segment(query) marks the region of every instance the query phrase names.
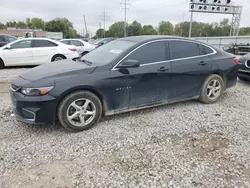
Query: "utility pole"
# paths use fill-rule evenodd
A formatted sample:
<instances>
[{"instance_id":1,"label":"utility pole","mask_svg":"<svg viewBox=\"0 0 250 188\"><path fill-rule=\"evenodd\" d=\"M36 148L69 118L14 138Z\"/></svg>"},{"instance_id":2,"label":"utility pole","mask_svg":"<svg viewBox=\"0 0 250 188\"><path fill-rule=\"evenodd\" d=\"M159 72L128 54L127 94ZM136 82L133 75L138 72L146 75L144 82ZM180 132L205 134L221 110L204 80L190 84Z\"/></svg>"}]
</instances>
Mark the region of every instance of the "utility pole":
<instances>
[{"instance_id":1,"label":"utility pole","mask_svg":"<svg viewBox=\"0 0 250 188\"><path fill-rule=\"evenodd\" d=\"M193 17L193 11L191 11L190 21L189 32L189 37L190 39L192 35L192 31Z\"/></svg>"},{"instance_id":2,"label":"utility pole","mask_svg":"<svg viewBox=\"0 0 250 188\"><path fill-rule=\"evenodd\" d=\"M124 2L120 4L124 5L124 9L123 7L124 11L124 37L128 36L127 35L127 15L128 5L130 5L130 3L126 2L129 0L124 0Z\"/></svg>"},{"instance_id":3,"label":"utility pole","mask_svg":"<svg viewBox=\"0 0 250 188\"><path fill-rule=\"evenodd\" d=\"M106 30L105 32L106 28L106 22L108 17L106 12L104 8L104 11L102 15L102 18L104 26L103 38L105 38L105 34Z\"/></svg>"},{"instance_id":4,"label":"utility pole","mask_svg":"<svg viewBox=\"0 0 250 188\"><path fill-rule=\"evenodd\" d=\"M87 27L85 15L83 15L84 19L85 26L86 32L86 36L88 32Z\"/></svg>"}]
</instances>

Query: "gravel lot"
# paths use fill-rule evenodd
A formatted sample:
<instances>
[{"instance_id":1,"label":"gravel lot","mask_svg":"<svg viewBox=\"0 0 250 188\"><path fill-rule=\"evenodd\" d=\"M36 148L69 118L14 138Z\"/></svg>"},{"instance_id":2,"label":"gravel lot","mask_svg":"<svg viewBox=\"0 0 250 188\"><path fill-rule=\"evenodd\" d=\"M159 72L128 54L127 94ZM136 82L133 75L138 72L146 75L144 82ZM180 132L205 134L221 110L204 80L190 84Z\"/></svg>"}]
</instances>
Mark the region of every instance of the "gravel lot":
<instances>
[{"instance_id":1,"label":"gravel lot","mask_svg":"<svg viewBox=\"0 0 250 188\"><path fill-rule=\"evenodd\" d=\"M0 83L3 82L7 82L12 80L15 76L20 74L29 69L28 67L24 68L12 68L4 69L0 70Z\"/></svg>"},{"instance_id":2,"label":"gravel lot","mask_svg":"<svg viewBox=\"0 0 250 188\"><path fill-rule=\"evenodd\" d=\"M23 188L67 188L100 187L240 187L250 187L250 103L249 99L250 93L250 83L239 82L236 87L228 90L217 104L205 105L195 101L174 104L105 118L99 124L89 131L78 133L71 133L67 132L59 126L33 126L17 123L11 115L9 94L0 86L1 96L0 117L0 188Z\"/></svg>"}]
</instances>

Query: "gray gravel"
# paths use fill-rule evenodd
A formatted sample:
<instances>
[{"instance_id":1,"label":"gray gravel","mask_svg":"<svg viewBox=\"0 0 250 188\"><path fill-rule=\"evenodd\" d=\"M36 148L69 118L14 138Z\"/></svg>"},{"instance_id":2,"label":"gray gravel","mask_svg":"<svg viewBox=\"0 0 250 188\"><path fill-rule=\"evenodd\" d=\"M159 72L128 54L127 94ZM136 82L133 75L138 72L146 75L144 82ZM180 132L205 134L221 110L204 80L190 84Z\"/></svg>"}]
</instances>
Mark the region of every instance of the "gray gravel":
<instances>
[{"instance_id":1,"label":"gray gravel","mask_svg":"<svg viewBox=\"0 0 250 188\"><path fill-rule=\"evenodd\" d=\"M10 81L16 76L26 71L27 70L29 70L29 68L15 68L17 67L13 68L0 69L0 83L2 82L6 82Z\"/></svg>"},{"instance_id":2,"label":"gray gravel","mask_svg":"<svg viewBox=\"0 0 250 188\"><path fill-rule=\"evenodd\" d=\"M10 115L10 103L8 94L3 92L0 110L0 187L27 188L56 187L60 188L85 187L217 187L250 187L250 103L249 99L250 93L250 83L239 82L236 87L228 90L217 104L205 105L196 101L192 101L164 106L105 118L99 124L89 131L78 133L68 133L59 126L31 126L15 122Z\"/></svg>"}]
</instances>

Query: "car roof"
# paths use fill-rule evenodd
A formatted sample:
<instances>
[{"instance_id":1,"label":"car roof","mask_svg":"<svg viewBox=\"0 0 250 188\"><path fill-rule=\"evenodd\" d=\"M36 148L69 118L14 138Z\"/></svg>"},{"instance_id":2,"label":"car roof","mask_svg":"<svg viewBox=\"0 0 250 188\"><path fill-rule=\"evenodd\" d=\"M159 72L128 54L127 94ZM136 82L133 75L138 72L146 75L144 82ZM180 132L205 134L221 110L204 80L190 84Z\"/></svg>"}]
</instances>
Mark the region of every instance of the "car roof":
<instances>
[{"instance_id":1,"label":"car roof","mask_svg":"<svg viewBox=\"0 0 250 188\"><path fill-rule=\"evenodd\" d=\"M137 42L142 42L161 39L187 39L187 38L175 36L167 36L161 35L163 36L157 35L144 35L140 36L134 36L117 39L120 40L127 40ZM188 40L190 40L189 38Z\"/></svg>"}]
</instances>

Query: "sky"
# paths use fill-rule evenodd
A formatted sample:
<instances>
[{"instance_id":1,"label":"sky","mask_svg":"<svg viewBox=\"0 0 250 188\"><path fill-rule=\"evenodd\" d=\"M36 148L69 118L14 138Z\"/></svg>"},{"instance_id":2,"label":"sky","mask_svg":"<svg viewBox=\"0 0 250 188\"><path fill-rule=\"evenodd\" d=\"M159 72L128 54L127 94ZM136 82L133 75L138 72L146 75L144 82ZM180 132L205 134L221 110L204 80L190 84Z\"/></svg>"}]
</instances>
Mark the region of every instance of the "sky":
<instances>
[{"instance_id":1,"label":"sky","mask_svg":"<svg viewBox=\"0 0 250 188\"><path fill-rule=\"evenodd\" d=\"M125 1L125 0L1 0L0 13L0 22L4 23L8 21L22 20L24 21L28 18L36 17L41 18L46 21L48 21L57 17L67 17L74 25L75 29L80 33L85 29L83 15L85 15L88 29L90 33L94 34L99 27L104 27L103 17L104 9L107 15L106 28L116 21L124 21L124 7L121 3ZM189 5L188 0L127 0L129 2L127 14L127 20L129 23L136 20L143 24L150 24L157 26L160 21L169 21L175 24L182 21L190 21ZM241 23L241 26L250 26L249 18L250 14L250 5L249 0L233 0L234 5L243 5L243 11ZM194 19L195 21L211 23L209 22L217 22L225 18L231 18L231 16L215 14L217 15L194 13Z\"/></svg>"}]
</instances>

